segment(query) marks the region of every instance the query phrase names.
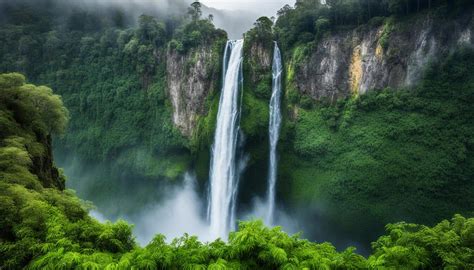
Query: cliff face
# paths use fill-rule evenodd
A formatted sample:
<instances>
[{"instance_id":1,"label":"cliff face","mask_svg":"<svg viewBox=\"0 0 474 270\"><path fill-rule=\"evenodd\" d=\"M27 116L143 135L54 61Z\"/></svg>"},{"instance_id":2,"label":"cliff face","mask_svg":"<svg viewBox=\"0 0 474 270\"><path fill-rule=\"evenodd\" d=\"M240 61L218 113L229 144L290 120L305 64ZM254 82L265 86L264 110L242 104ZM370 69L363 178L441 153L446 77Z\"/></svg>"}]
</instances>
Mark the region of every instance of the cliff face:
<instances>
[{"instance_id":1,"label":"cliff face","mask_svg":"<svg viewBox=\"0 0 474 270\"><path fill-rule=\"evenodd\" d=\"M272 70L273 42L270 41L249 38L245 40L244 49L243 76L242 110L241 127L245 134L248 141L258 141L259 144L262 139L266 139L268 130L268 119L269 115L268 106L271 95L272 87Z\"/></svg>"},{"instance_id":2,"label":"cliff face","mask_svg":"<svg viewBox=\"0 0 474 270\"><path fill-rule=\"evenodd\" d=\"M44 86L37 87L31 84L27 84L23 75L16 73L0 74L0 182L4 183L23 184L26 188L40 189L40 185L47 188L56 188L62 191L65 187L65 180L60 173L53 160L51 135L54 126L57 133L61 128L57 128L67 123L67 112L60 97L54 95L51 89Z\"/></svg>"},{"instance_id":3,"label":"cliff face","mask_svg":"<svg viewBox=\"0 0 474 270\"><path fill-rule=\"evenodd\" d=\"M45 150L45 155L31 156L32 160L32 164L31 169L34 174L37 175L40 181L44 187L53 188L57 188L61 190L65 190L65 179L61 177L58 168L54 164L53 159L52 144L52 140L50 135L45 136L37 136L39 141L43 146Z\"/></svg>"},{"instance_id":4,"label":"cliff face","mask_svg":"<svg viewBox=\"0 0 474 270\"><path fill-rule=\"evenodd\" d=\"M366 25L355 30L333 33L322 39L311 51L307 57L295 66L294 81L296 87L299 92L308 95L317 100L324 99L333 100L353 94L362 94L371 89L390 87L396 88L414 85L421 79L425 65L461 45L473 45L474 41L472 37L474 30L473 12L469 12L455 19L441 20L426 15L399 22L389 19L379 26Z\"/></svg>"},{"instance_id":5,"label":"cliff face","mask_svg":"<svg viewBox=\"0 0 474 270\"><path fill-rule=\"evenodd\" d=\"M199 115L206 115L208 108L204 105L208 95L217 90L220 72L220 48L217 46L202 46L183 54L172 50L168 50L167 55L167 81L168 93L173 109L173 122L183 135L191 138Z\"/></svg>"},{"instance_id":6,"label":"cliff face","mask_svg":"<svg viewBox=\"0 0 474 270\"><path fill-rule=\"evenodd\" d=\"M247 44L246 57L247 57L244 69L248 70L247 74L249 74L251 78L244 78L244 80L249 80L251 85L255 85L259 83L263 80L268 78L268 74L271 74L272 62L272 55L273 53L271 43L255 42L250 43L252 44ZM271 92L271 84L269 89Z\"/></svg>"}]
</instances>

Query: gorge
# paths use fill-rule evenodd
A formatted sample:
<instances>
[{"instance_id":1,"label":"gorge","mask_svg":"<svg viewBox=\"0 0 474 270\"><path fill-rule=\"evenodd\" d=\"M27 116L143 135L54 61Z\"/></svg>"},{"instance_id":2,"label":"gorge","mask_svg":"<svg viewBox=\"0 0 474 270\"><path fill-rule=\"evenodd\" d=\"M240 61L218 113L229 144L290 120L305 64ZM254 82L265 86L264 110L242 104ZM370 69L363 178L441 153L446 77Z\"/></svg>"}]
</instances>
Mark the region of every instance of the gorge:
<instances>
[{"instance_id":1,"label":"gorge","mask_svg":"<svg viewBox=\"0 0 474 270\"><path fill-rule=\"evenodd\" d=\"M86 268L91 269L302 269L469 269L473 267L474 161L474 91L474 7L470 0L377 1L357 0L326 1L298 0L294 6L283 6L275 18L260 17L237 41L224 30L216 28L209 9L198 2L170 1L155 3L78 1L72 4L56 0L0 1L0 222L0 269ZM224 11L218 15L219 23L227 18ZM239 29L249 22L231 28Z\"/></svg>"}]
</instances>

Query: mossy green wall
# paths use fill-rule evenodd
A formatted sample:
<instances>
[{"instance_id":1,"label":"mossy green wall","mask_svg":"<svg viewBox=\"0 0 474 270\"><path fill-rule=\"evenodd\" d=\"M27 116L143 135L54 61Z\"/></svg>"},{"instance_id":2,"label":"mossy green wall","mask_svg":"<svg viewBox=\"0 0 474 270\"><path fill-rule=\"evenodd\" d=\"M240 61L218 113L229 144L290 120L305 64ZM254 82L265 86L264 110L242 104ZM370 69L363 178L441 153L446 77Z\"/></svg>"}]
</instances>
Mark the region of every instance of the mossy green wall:
<instances>
[{"instance_id":1,"label":"mossy green wall","mask_svg":"<svg viewBox=\"0 0 474 270\"><path fill-rule=\"evenodd\" d=\"M296 208L311 205L316 206L319 216L354 234L374 236L382 230L385 223L402 220L432 224L438 219L448 217L455 212L472 214L474 187L473 183L474 167L473 135L474 131L472 103L474 99L474 70L471 64L474 59L474 51L470 49L462 49L429 68L420 86L412 89L387 89L341 100L334 104L315 102L306 110L299 104L287 107L283 134L288 134L281 139L278 196L288 205Z\"/></svg>"}]
</instances>

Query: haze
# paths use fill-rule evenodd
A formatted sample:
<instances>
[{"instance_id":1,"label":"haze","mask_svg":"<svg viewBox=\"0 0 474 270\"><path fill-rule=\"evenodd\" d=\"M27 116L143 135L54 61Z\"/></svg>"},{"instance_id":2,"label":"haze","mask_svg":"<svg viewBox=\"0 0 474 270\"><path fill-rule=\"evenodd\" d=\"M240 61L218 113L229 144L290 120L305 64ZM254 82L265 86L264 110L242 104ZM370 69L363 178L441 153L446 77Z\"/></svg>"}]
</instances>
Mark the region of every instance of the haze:
<instances>
[{"instance_id":1,"label":"haze","mask_svg":"<svg viewBox=\"0 0 474 270\"><path fill-rule=\"evenodd\" d=\"M217 9L236 10L242 10L260 14L260 15L271 16L275 15L278 10L286 4L294 5L295 0L202 0L201 2L206 5Z\"/></svg>"},{"instance_id":2,"label":"haze","mask_svg":"<svg viewBox=\"0 0 474 270\"><path fill-rule=\"evenodd\" d=\"M243 33L250 29L258 18L262 16L266 16L271 17L276 15L277 11L287 4L293 5L296 0L233 0L201 0L202 3L209 8L204 8L204 15L213 14L214 16L214 22L217 27L226 30L230 38L233 39L241 38Z\"/></svg>"}]
</instances>

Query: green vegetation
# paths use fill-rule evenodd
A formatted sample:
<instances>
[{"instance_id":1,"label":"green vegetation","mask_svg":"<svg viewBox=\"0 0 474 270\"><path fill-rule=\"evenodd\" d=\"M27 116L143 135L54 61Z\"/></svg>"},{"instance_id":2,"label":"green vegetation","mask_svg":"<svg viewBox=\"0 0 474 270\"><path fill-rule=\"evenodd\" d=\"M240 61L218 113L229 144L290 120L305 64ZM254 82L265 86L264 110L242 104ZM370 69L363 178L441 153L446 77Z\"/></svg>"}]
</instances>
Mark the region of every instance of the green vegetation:
<instances>
[{"instance_id":1,"label":"green vegetation","mask_svg":"<svg viewBox=\"0 0 474 270\"><path fill-rule=\"evenodd\" d=\"M426 10L439 12L453 16L463 11L467 7L472 6L474 2L467 0L419 0L415 1L405 0L327 0L325 5L318 0L297 0L294 8L287 5L278 12L278 19L275 25L275 34L284 51L289 52L291 48L299 44L311 44L316 42L328 32L357 27L366 23L375 23L375 21L380 21L383 17L400 16L417 13Z\"/></svg>"},{"instance_id":2,"label":"green vegetation","mask_svg":"<svg viewBox=\"0 0 474 270\"><path fill-rule=\"evenodd\" d=\"M204 19L198 2L192 4L187 18L140 16L136 27L129 27L118 9L106 16L92 11L74 10L61 17L56 9L9 5L8 16L0 18L0 72L16 70L24 72L34 82L51 86L64 96L65 109L61 98L48 87L26 84L24 76L17 73L0 74L0 268L9 269L293 269L474 269L474 219L455 215L473 216L474 194L474 107L474 51L468 48L460 50L428 69L423 82L414 89L385 89L327 104L300 95L294 86L294 69L308 54L322 37L334 31L367 23L384 27L379 45L386 47L393 25L388 16L397 16L435 8L453 15L463 7L471 5L470 1L391 0L385 1L327 1L329 5L323 6L316 0L300 0L294 8L284 7L274 29L270 19L262 17L246 35L241 126L247 138L245 152L251 156L245 178L252 180L252 192L265 182L267 157L268 100L271 92L271 60L274 36L281 42L287 61L284 124L280 143L279 196L289 210L316 205L318 218L360 240L374 239L382 233L383 224L404 220L429 226L401 222L385 226L387 234L374 242L372 255L365 258L350 248L340 252L330 243L317 244L285 233L279 228L265 228L260 221L240 222L239 230L230 234L228 242L201 243L196 237L187 235L167 243L162 235L158 235L145 247L138 246L132 234L132 226L122 221L102 224L87 215L92 206L82 201L70 190L65 190L65 178L52 159L52 136L58 136L57 144L62 155L68 156L73 151L90 164L98 164L102 171L92 180L94 192L118 196L113 183L125 179L131 189L140 183L136 179L175 179L193 164L199 178L205 179L209 168L209 155L220 93L212 92L207 99L207 114L199 115L197 129L192 138L184 138L171 122L171 112L166 90L166 53L173 51L193 57L200 46L221 46L226 34L214 28L212 18ZM214 50L212 68L221 68L219 50ZM128 212L136 212L136 205L124 205ZM243 186L241 193L251 188ZM136 204L144 204L140 197Z\"/></svg>"},{"instance_id":3,"label":"green vegetation","mask_svg":"<svg viewBox=\"0 0 474 270\"><path fill-rule=\"evenodd\" d=\"M268 17L260 17L254 24L253 28L245 33L244 39L243 80L242 108L240 125L244 135L245 143L242 152L249 157L246 165L246 169L240 185L242 197L248 196L247 191L257 192L264 187L266 181L253 181L253 179L266 179L267 175L268 151L268 142L269 104L272 88L272 62L274 45L272 28L273 23Z\"/></svg>"},{"instance_id":4,"label":"green vegetation","mask_svg":"<svg viewBox=\"0 0 474 270\"><path fill-rule=\"evenodd\" d=\"M459 215L455 215L450 222L445 220L431 228L414 224L404 223L390 224L385 227L389 235L382 236L375 242L372 245L374 252L369 258L368 263L370 269L469 269L474 267L474 255L472 247L472 241L473 229L472 225L473 219L466 219Z\"/></svg>"},{"instance_id":5,"label":"green vegetation","mask_svg":"<svg viewBox=\"0 0 474 270\"><path fill-rule=\"evenodd\" d=\"M384 224L400 220L433 225L437 220L452 216L456 211L472 217L474 188L472 177L474 173L472 147L472 136L474 128L470 120L474 115L470 105L473 100L473 70L470 64L474 59L472 49L460 50L446 59L446 55L440 55L441 63L435 63L427 73L423 82L414 89L383 89L372 91L365 95L330 102L323 100L316 101L300 92L305 90L296 88L295 72L309 72L300 68L301 64L308 63L307 57L315 53L323 37L357 29L362 33L369 27L380 27L381 33L378 44L384 49L389 47L390 34L401 24L408 26L415 13L425 13L432 18L454 18L466 10L471 10L473 1L370 1L344 0L326 1L326 5L314 0L299 0L294 7L286 6L281 9L273 30L274 37L282 49L285 65L284 97L283 104L285 112L279 149L280 158L278 195L283 205L295 210L310 206L308 221L317 220L322 232L351 235L351 239L364 243L380 234ZM397 61L394 57L390 51L387 55L387 61Z\"/></svg>"},{"instance_id":6,"label":"green vegetation","mask_svg":"<svg viewBox=\"0 0 474 270\"><path fill-rule=\"evenodd\" d=\"M19 184L29 188L36 189L40 180L44 186L64 189L64 178L53 165L50 157L51 151L51 133L63 133L68 119L68 112L65 108L60 97L53 94L50 88L43 86L38 87L30 84L25 84L25 76L15 73L1 75L0 80L0 136L2 140L0 146L0 178L2 182Z\"/></svg>"},{"instance_id":7,"label":"green vegetation","mask_svg":"<svg viewBox=\"0 0 474 270\"><path fill-rule=\"evenodd\" d=\"M226 40L225 32L216 29L211 21L192 14L171 16L158 15L154 16L142 15L138 18L129 19L127 13L117 7L92 9L78 4L55 0L42 2L22 0L14 3L0 3L0 9L6 11L5 16L0 16L0 72L22 71L33 83L48 85L63 96L64 103L70 111L71 121L63 137L54 139L56 154L62 164L78 159L83 169L81 173L87 180L88 189L82 194L87 194L87 198L100 201L100 191L121 194L116 182L135 184L176 179L191 166L196 145L212 136L210 132L198 140L192 140L181 135L172 122L171 107L167 91L166 54L174 50L186 56L193 55L200 46L222 46L222 40ZM220 50L214 50L212 62L207 64L217 68L221 65ZM78 188L82 185L76 181L73 186ZM130 20L137 20L135 25Z\"/></svg>"},{"instance_id":8,"label":"green vegetation","mask_svg":"<svg viewBox=\"0 0 474 270\"><path fill-rule=\"evenodd\" d=\"M469 216L473 215L474 195L473 175L474 171L473 111L474 91L474 69L471 63L474 59L474 50L462 49L431 67L427 72L421 85L415 89L399 90L388 89L370 92L364 95L341 100L334 105L318 104L312 109L298 109L296 119L285 125L287 137L282 139L283 144L280 173L281 185L287 192L281 194L288 203L296 205L324 205L321 215L346 231L362 236L367 233L369 239L380 232L382 224L402 219L418 223L433 224L438 220L459 212ZM360 228L373 228L364 233Z\"/></svg>"},{"instance_id":9,"label":"green vegetation","mask_svg":"<svg viewBox=\"0 0 474 270\"><path fill-rule=\"evenodd\" d=\"M198 2L194 2L189 9L188 13L191 18L191 22L188 23L177 29L173 39L169 44L170 48L175 49L179 52L184 53L188 51L189 49L204 45L208 46L212 46L214 41L220 38L224 38L228 35L222 30L218 29L216 30L213 24L211 19L201 19L202 13L201 8L201 4Z\"/></svg>"},{"instance_id":10,"label":"green vegetation","mask_svg":"<svg viewBox=\"0 0 474 270\"><path fill-rule=\"evenodd\" d=\"M49 84L65 97L64 101L71 113L72 120L64 139L59 141L60 150L72 150L84 159L94 162L109 160L123 150L140 147L151 149L150 154L157 160L157 155L185 147L186 142L172 125L169 107L165 99L165 60L156 55L164 53L170 33L166 33L164 23L149 16L142 15L139 19L137 29L124 29L105 26L93 31L79 29L73 24L74 12L69 19L69 28L63 29L63 25L50 22L47 29L36 30L31 26L36 23L26 20L3 25L1 30L4 43L0 70L6 71L14 69L25 72L33 81ZM34 40L28 48L26 55L15 50L25 39ZM38 15L35 10L21 9L20 5L15 11L25 17ZM98 18L99 14L87 13L90 18ZM47 50L48 53L28 54L32 52ZM15 59L25 59L16 63ZM35 70L28 70L31 65ZM155 122L163 123L155 126Z\"/></svg>"},{"instance_id":11,"label":"green vegetation","mask_svg":"<svg viewBox=\"0 0 474 270\"><path fill-rule=\"evenodd\" d=\"M393 20L390 19L386 21L383 27L383 31L379 41L380 44L383 49L387 49L388 45L388 41L390 36L390 34L394 29Z\"/></svg>"},{"instance_id":12,"label":"green vegetation","mask_svg":"<svg viewBox=\"0 0 474 270\"><path fill-rule=\"evenodd\" d=\"M349 238L365 244L382 233L383 224L400 220L433 225L438 220L449 217L458 212L472 217L474 204L472 136L474 128L470 120L474 115L470 105L473 101L473 70L470 64L474 59L473 53L468 49L460 51L432 67L422 84L415 89L383 89L329 104L325 101L315 101L308 96L302 95L295 86L294 72L310 53L315 51L319 40L326 35L345 29L353 29L365 23L382 28L381 47L386 47L395 23L406 20L395 16L403 16L408 12L388 10L388 1L366 1L359 7L360 1L327 1L329 5L320 5L314 1L298 1L295 8L283 8L272 32L283 49L285 63L285 94L283 107L285 112L279 151L279 170L278 197L282 205L294 211L305 208L304 215L309 215L307 222L316 222L320 239L337 238L334 234L344 234ZM268 156L267 141L268 102L265 89L271 90L271 81L266 78L272 72L260 65L257 44L264 48L272 25L264 27L266 20L262 19L246 35L247 60L244 69L244 103L242 125L247 140L245 150L251 158L243 178L241 195L250 192L264 195L264 185L254 179L265 179ZM409 4L410 14L421 11L456 14L461 6L467 7L473 3L455 1L453 7L442 1L420 1L420 8ZM366 5L370 5L370 16ZM266 50L271 52L271 47L267 46Z\"/></svg>"},{"instance_id":13,"label":"green vegetation","mask_svg":"<svg viewBox=\"0 0 474 270\"><path fill-rule=\"evenodd\" d=\"M266 138L266 132L268 129L268 120L269 114L268 105L271 95L272 72L271 67L273 52L273 48L272 21L266 17L261 17L255 22L254 27L245 34L244 47L244 54L243 71L244 75L243 88L242 113L241 125L245 135L251 140L261 141Z\"/></svg>"},{"instance_id":14,"label":"green vegetation","mask_svg":"<svg viewBox=\"0 0 474 270\"><path fill-rule=\"evenodd\" d=\"M40 4L33 0L28 6L20 3L0 3L0 10L9 10L0 19L0 72L23 71L34 83L47 84L61 94L71 114L71 121L63 137L54 137L56 160L68 168L68 173L75 178L67 186L76 188L84 199L92 200L111 217L131 216L144 206L159 200L164 195L160 190L156 190L157 182L179 179L181 175L191 167L196 142L183 137L171 122L171 107L167 93L166 54L173 50L172 43L176 41L184 45L184 50L178 52L188 58L201 46L223 47L222 40L226 40L225 32L216 29L209 20L166 17L140 16L136 25L112 23L100 10L81 10L72 3L64 5L72 11L64 12L59 7L62 1L49 1L51 5ZM220 68L221 60L220 50L213 49L212 63L205 63ZM38 169L47 160L33 157ZM201 135L203 142L212 136L214 128L206 135ZM38 172L40 176L50 181L47 172ZM190 35L197 33L203 38L198 40ZM62 183L49 183L64 188L64 179ZM5 168L14 169L13 165L5 163ZM107 14L114 14L114 10L107 10ZM60 174L56 170L48 174ZM89 24L88 20L97 21ZM129 194L140 194L134 197Z\"/></svg>"},{"instance_id":15,"label":"green vegetation","mask_svg":"<svg viewBox=\"0 0 474 270\"><path fill-rule=\"evenodd\" d=\"M339 254L330 243L316 244L282 232L280 228L267 229L258 221L240 223L238 231L230 234L228 244L219 240L209 243L200 243L197 238L186 235L167 244L163 236L158 235L145 247L137 246L131 233L131 226L123 222L101 224L87 215L88 205L80 201L72 191L46 187L47 181L42 181L38 175L32 172L35 156L49 146L37 139L52 132L60 132L67 119L67 112L58 96L52 94L51 89L25 84L24 76L17 74L0 74L0 111L1 115L0 154L2 158L0 174L0 209L2 230L0 234L0 267L7 269L92 269L203 269L273 269L277 268L294 269L308 268L353 269L388 267L423 268L458 267L468 268L473 265L474 220L455 215L452 222L444 221L434 228L404 223L386 226L390 235L381 237L374 245L375 253L367 260L350 248ZM53 165L49 164L49 170L54 169Z\"/></svg>"},{"instance_id":16,"label":"green vegetation","mask_svg":"<svg viewBox=\"0 0 474 270\"><path fill-rule=\"evenodd\" d=\"M35 158L39 155L51 155L50 151L42 151L50 145L40 140L46 135L62 131L68 116L59 96L52 94L52 89L26 84L23 75L13 73L0 75L0 113L1 117L0 150L0 212L1 216L0 249L0 267L4 269L127 269L340 269L378 269L385 268L408 269L434 269L447 268L468 269L474 267L474 219L466 219L457 215L450 221L444 221L432 228L414 224L400 223L387 226L387 235L382 237L373 244L374 253L367 259L355 253L354 247L338 253L330 243L317 244L286 234L278 227L268 229L259 221L241 222L238 231L231 233L227 243L220 240L208 243L199 242L197 238L186 235L167 244L163 235L158 235L145 247L138 247L131 232L133 227L122 221L115 223L100 223L86 215L90 206L79 200L72 191L51 187L35 171ZM64 181L60 174L50 177L49 181ZM42 169L55 170L51 162Z\"/></svg>"}]
</instances>

